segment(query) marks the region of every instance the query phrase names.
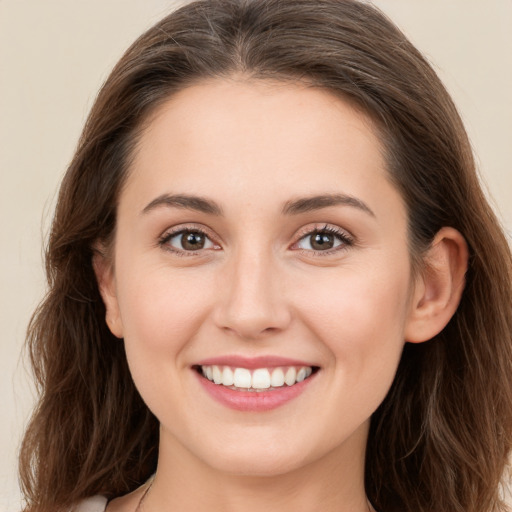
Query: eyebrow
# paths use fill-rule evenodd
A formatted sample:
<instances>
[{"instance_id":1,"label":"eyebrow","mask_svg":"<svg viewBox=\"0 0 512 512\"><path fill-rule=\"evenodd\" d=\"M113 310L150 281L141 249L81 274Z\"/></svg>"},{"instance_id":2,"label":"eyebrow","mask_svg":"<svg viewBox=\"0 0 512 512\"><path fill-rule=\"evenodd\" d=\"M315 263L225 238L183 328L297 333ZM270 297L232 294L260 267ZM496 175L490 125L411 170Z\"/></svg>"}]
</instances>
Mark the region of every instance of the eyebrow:
<instances>
[{"instance_id":1,"label":"eyebrow","mask_svg":"<svg viewBox=\"0 0 512 512\"><path fill-rule=\"evenodd\" d=\"M212 200L201 197L181 194L176 194L172 195L168 194L162 194L153 200L142 210L142 214L145 214L159 207L171 207L192 210L207 214L212 214L218 216L223 215L222 208Z\"/></svg>"},{"instance_id":2,"label":"eyebrow","mask_svg":"<svg viewBox=\"0 0 512 512\"><path fill-rule=\"evenodd\" d=\"M295 215L334 206L350 206L358 209L374 217L374 213L364 202L357 198L346 194L324 194L288 201L284 205L281 212L285 215ZM160 207L172 207L192 210L207 214L212 214L218 216L223 216L222 208L215 202L209 199L203 197L183 194L163 194L152 200L142 211L142 215Z\"/></svg>"},{"instance_id":3,"label":"eyebrow","mask_svg":"<svg viewBox=\"0 0 512 512\"><path fill-rule=\"evenodd\" d=\"M282 209L283 214L288 215L300 214L333 206L348 206L356 208L374 217L376 216L366 203L355 197L344 194L323 194L294 200L286 202Z\"/></svg>"}]
</instances>

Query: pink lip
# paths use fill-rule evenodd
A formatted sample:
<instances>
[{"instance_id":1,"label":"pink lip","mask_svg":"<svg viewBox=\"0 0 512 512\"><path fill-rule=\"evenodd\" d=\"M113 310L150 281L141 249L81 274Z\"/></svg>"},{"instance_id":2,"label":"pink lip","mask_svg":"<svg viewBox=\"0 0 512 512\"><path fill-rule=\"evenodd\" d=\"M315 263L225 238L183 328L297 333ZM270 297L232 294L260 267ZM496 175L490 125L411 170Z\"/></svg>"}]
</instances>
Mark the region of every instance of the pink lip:
<instances>
[{"instance_id":1,"label":"pink lip","mask_svg":"<svg viewBox=\"0 0 512 512\"><path fill-rule=\"evenodd\" d=\"M289 402L303 393L306 389L315 379L317 373L313 373L310 377L301 382L297 383L292 386L284 386L280 388L268 391L240 391L231 389L222 385L215 384L206 378L197 371L193 370L197 378L205 390L214 400L223 405L235 410L247 412L263 412L275 409ZM239 367L244 367L248 368L248 366L240 364L240 359L234 365L232 360L226 363L226 359L222 359L222 364ZM261 359L253 368L269 367L268 365L262 364ZM281 363L282 366L294 365L292 363ZM206 365L217 363L202 363ZM296 366L306 366L308 365L300 364Z\"/></svg>"},{"instance_id":2,"label":"pink lip","mask_svg":"<svg viewBox=\"0 0 512 512\"><path fill-rule=\"evenodd\" d=\"M250 358L236 355L228 355L225 356L209 358L196 363L200 366L213 366L211 365L238 367L250 369L267 368L286 366L292 366L301 367L314 366L310 363L303 361L275 356L262 356Z\"/></svg>"}]
</instances>

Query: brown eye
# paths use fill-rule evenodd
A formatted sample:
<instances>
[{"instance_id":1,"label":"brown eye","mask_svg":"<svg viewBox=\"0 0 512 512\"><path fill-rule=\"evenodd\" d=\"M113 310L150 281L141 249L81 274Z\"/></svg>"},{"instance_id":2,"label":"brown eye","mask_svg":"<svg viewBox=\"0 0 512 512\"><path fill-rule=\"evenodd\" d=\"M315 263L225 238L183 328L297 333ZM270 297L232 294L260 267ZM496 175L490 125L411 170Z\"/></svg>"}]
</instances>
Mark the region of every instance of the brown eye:
<instances>
[{"instance_id":1,"label":"brown eye","mask_svg":"<svg viewBox=\"0 0 512 512\"><path fill-rule=\"evenodd\" d=\"M181 244L184 250L194 250L203 249L205 244L205 237L202 233L196 232L190 232L188 233L183 233L181 236Z\"/></svg>"},{"instance_id":2,"label":"brown eye","mask_svg":"<svg viewBox=\"0 0 512 512\"><path fill-rule=\"evenodd\" d=\"M310 245L313 250L324 250L333 248L336 240L334 235L327 233L315 233L310 236Z\"/></svg>"},{"instance_id":3,"label":"brown eye","mask_svg":"<svg viewBox=\"0 0 512 512\"><path fill-rule=\"evenodd\" d=\"M200 251L204 249L211 249L216 247L206 234L200 231L194 230L186 230L168 235L162 240L162 244L168 246L173 250L177 252L191 252Z\"/></svg>"},{"instance_id":4,"label":"brown eye","mask_svg":"<svg viewBox=\"0 0 512 512\"><path fill-rule=\"evenodd\" d=\"M324 228L326 229L311 232L300 239L297 243L295 247L303 250L315 252L325 252L334 249L342 249L353 244L351 237L343 231L338 232L338 230L335 231L330 228Z\"/></svg>"}]
</instances>

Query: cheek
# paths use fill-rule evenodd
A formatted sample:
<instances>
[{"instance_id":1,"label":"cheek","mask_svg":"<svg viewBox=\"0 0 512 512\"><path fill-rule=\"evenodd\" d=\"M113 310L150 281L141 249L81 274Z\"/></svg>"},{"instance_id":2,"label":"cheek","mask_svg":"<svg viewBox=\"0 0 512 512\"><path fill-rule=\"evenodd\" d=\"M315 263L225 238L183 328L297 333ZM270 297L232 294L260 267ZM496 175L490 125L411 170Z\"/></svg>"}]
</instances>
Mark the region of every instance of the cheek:
<instances>
[{"instance_id":1,"label":"cheek","mask_svg":"<svg viewBox=\"0 0 512 512\"><path fill-rule=\"evenodd\" d=\"M197 275L187 269L180 271L174 271L164 267L156 266L152 268L145 267L143 272L138 275L132 266L128 275L118 289L121 316L125 335L125 343L133 350L149 351L151 353L178 352L188 340L192 339L204 320L208 310L209 299L207 290L211 289L211 279L206 275Z\"/></svg>"},{"instance_id":2,"label":"cheek","mask_svg":"<svg viewBox=\"0 0 512 512\"><path fill-rule=\"evenodd\" d=\"M193 340L204 321L211 300L205 292L211 286L205 276L198 276L195 280L188 272L176 272L164 267L146 267L138 274L136 266L132 266L129 272L125 272L123 281L119 284L118 293L121 316L123 324L125 349L128 363L135 385L149 408L155 412L171 411L180 406L181 397L187 396L187 391L182 378L184 370L189 372L185 356L188 344ZM173 393L162 393L162 391L173 389Z\"/></svg>"},{"instance_id":3,"label":"cheek","mask_svg":"<svg viewBox=\"0 0 512 512\"><path fill-rule=\"evenodd\" d=\"M352 269L341 270L335 275L326 275L308 287L307 302L303 302L301 308L310 328L329 350L336 361L337 365L343 366L343 377L356 380L368 377L377 382L379 377L387 380L394 375L403 346L405 322L408 306L409 282L403 271L398 269L392 270L375 267L371 270L359 271Z\"/></svg>"}]
</instances>

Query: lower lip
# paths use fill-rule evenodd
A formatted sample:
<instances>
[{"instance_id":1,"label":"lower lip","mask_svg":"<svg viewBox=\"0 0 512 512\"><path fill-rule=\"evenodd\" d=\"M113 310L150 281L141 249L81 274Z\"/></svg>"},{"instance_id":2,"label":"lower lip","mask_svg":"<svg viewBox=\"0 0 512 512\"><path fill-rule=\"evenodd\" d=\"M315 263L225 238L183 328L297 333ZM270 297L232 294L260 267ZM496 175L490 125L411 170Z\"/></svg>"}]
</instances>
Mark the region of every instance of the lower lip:
<instances>
[{"instance_id":1,"label":"lower lip","mask_svg":"<svg viewBox=\"0 0 512 512\"><path fill-rule=\"evenodd\" d=\"M269 391L250 392L246 391L237 391L222 385L215 384L196 372L199 380L204 389L218 402L232 409L248 412L262 412L275 409L289 402L303 393L315 377L316 373L302 381L291 386L287 386Z\"/></svg>"}]
</instances>

